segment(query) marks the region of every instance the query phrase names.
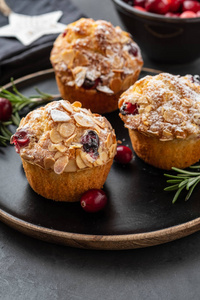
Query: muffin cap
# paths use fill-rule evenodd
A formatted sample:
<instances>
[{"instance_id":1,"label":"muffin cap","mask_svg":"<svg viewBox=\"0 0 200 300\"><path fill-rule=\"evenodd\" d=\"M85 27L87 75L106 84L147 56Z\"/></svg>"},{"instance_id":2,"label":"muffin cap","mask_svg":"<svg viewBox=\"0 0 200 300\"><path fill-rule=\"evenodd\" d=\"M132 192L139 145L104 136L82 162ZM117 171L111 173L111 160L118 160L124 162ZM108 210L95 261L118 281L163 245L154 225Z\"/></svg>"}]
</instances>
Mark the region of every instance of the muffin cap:
<instances>
[{"instance_id":1,"label":"muffin cap","mask_svg":"<svg viewBox=\"0 0 200 300\"><path fill-rule=\"evenodd\" d=\"M16 133L11 139L11 143L16 143L16 136L22 132L26 132L29 142L24 146L16 148L22 158L32 164L37 165L45 169L53 169L56 174L60 174L64 172L75 172L101 165L106 163L113 158L116 152L116 137L114 131L106 118L97 114L93 114L88 110L81 108L81 103L75 102L72 104L65 100L61 100L52 102L43 107L37 109L29 113L26 117L22 119Z\"/></svg>"},{"instance_id":2,"label":"muffin cap","mask_svg":"<svg viewBox=\"0 0 200 300\"><path fill-rule=\"evenodd\" d=\"M50 59L56 73L61 79L63 83L69 86L73 86L82 87L86 80L95 84L96 90L110 95L117 93L121 90L126 90L130 85L130 79L134 73L140 74L139 73L142 67L143 63L139 47L132 39L128 33L121 30L119 26L115 27L109 22L101 20L96 21L83 18L68 25L63 33L59 35L54 44L51 54Z\"/></svg>"},{"instance_id":3,"label":"muffin cap","mask_svg":"<svg viewBox=\"0 0 200 300\"><path fill-rule=\"evenodd\" d=\"M121 96L119 101L120 115L125 124L125 127L136 130L146 135L156 137L162 141L199 137L200 131L200 82L198 76L187 75L182 77L178 75L177 76L166 73L162 73L155 76L147 76L138 81L125 92ZM126 107L128 103L135 105L135 114L130 114L126 113Z\"/></svg>"}]
</instances>

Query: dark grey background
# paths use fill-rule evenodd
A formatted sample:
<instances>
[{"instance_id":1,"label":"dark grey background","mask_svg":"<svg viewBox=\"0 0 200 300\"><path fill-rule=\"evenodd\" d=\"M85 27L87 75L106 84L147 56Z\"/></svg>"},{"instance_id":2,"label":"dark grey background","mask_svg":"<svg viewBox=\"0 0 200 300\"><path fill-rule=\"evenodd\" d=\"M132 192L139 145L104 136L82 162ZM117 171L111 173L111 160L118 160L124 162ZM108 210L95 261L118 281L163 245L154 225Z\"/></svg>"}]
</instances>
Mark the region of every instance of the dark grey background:
<instances>
[{"instance_id":1,"label":"dark grey background","mask_svg":"<svg viewBox=\"0 0 200 300\"><path fill-rule=\"evenodd\" d=\"M182 299L200 299L200 289L200 234L196 233L188 237L167 244L144 249L124 251L95 251L75 249L51 244L36 240L21 234L0 223L0 299L10 300L15 299L46 299L50 300L59 299L79 300L77 299L94 300L108 299L112 300L141 299ZM72 0L82 12L95 19L103 19L111 21L115 25L122 25L119 20L111 1L107 0L92 1L88 0ZM177 74L192 73L200 73L200 60L187 65L167 65L155 64L144 57L146 67L152 67Z\"/></svg>"}]
</instances>

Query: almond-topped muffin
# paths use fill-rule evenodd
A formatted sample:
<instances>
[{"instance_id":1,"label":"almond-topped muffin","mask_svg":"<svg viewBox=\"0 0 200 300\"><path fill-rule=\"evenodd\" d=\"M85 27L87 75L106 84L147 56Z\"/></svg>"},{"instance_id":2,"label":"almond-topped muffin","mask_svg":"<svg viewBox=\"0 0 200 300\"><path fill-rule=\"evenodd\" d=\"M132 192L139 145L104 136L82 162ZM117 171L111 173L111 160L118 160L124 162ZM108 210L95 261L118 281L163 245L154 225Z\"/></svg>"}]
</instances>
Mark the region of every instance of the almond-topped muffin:
<instances>
[{"instance_id":1,"label":"almond-topped muffin","mask_svg":"<svg viewBox=\"0 0 200 300\"><path fill-rule=\"evenodd\" d=\"M137 82L124 93L122 95L119 101L120 116L128 130L134 150L138 156L146 162L156 167L164 169L171 169L172 167L185 168L199 161L200 157L200 84L199 77L190 75L182 76L177 76L166 73L162 73L155 76L147 76Z\"/></svg>"},{"instance_id":2,"label":"almond-topped muffin","mask_svg":"<svg viewBox=\"0 0 200 300\"><path fill-rule=\"evenodd\" d=\"M52 102L29 113L26 117L21 120L19 127L11 139L11 143L15 144L16 151L20 154L27 179L34 191L46 198L61 201L78 201L83 192L93 188L102 188L111 167L116 151L116 137L114 131L106 118L96 114L92 114L89 110L81 108L81 102L75 102L71 105L70 102L63 100Z\"/></svg>"},{"instance_id":3,"label":"almond-topped muffin","mask_svg":"<svg viewBox=\"0 0 200 300\"><path fill-rule=\"evenodd\" d=\"M91 109L92 112L105 113L113 111L117 109L119 96L138 79L143 63L139 47L132 39L128 33L121 30L120 27L115 27L109 22L101 20L96 21L83 18L73 23L68 25L63 33L59 35L54 44L50 57L55 73L57 84L63 99L67 99L71 102L80 101L83 107Z\"/></svg>"}]
</instances>

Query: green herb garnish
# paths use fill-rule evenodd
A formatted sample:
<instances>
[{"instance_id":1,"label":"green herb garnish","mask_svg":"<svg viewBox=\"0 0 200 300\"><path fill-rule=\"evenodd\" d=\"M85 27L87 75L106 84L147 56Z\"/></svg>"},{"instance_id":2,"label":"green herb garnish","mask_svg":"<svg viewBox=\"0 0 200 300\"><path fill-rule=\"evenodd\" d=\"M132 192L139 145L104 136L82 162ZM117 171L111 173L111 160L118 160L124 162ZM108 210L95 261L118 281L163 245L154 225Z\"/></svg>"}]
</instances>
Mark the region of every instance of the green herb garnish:
<instances>
[{"instance_id":1,"label":"green herb garnish","mask_svg":"<svg viewBox=\"0 0 200 300\"><path fill-rule=\"evenodd\" d=\"M187 193L185 199L186 202L190 197L191 196L194 189L200 181L200 172L193 172L185 170L180 169L178 168L172 167L172 171L173 169L176 173L177 171L177 175L165 174L163 175L169 178L171 178L166 181L171 185L163 189L166 191L176 191L176 192L173 198L172 203L175 203L179 196L182 190L186 189ZM191 169L200 169L200 165L196 166L190 166Z\"/></svg>"},{"instance_id":2,"label":"green herb garnish","mask_svg":"<svg viewBox=\"0 0 200 300\"><path fill-rule=\"evenodd\" d=\"M12 87L12 92L8 91L7 89L1 88L0 91L0 97L9 100L12 105L12 114L8 121L4 121L6 122L0 121L0 145L6 146L8 141L10 141L10 139L13 133L11 132L9 127L10 125L14 125L19 126L20 120L21 120L20 115L25 107L29 109L31 109L36 106L40 105L44 103L58 99L61 96L57 95L52 95L45 93L41 92L38 88L34 88L38 94L34 96L31 96L27 97L20 93L14 83L14 79L11 79Z\"/></svg>"}]
</instances>

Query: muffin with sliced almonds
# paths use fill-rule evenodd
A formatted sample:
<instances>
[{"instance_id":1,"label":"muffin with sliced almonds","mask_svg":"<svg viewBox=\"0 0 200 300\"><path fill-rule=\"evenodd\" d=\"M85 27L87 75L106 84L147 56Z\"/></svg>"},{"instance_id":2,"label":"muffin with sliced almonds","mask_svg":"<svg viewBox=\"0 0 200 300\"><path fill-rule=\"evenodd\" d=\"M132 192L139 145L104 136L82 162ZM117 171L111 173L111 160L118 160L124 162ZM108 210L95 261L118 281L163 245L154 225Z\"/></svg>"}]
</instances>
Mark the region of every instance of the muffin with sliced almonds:
<instances>
[{"instance_id":1,"label":"muffin with sliced almonds","mask_svg":"<svg viewBox=\"0 0 200 300\"><path fill-rule=\"evenodd\" d=\"M200 157L200 83L199 76L185 75L187 76L176 76L165 72L155 76L147 76L137 82L124 93L122 95L119 101L120 116L128 129L133 148L137 155L146 162L156 167L164 169L171 169L172 167L185 168L199 161Z\"/></svg>"},{"instance_id":2,"label":"muffin with sliced almonds","mask_svg":"<svg viewBox=\"0 0 200 300\"><path fill-rule=\"evenodd\" d=\"M65 31L57 37L50 55L50 59L55 72L57 84L63 99L67 99L71 102L75 101L80 101L83 107L91 109L92 112L105 113L113 111L117 109L119 96L138 79L143 63L140 50L138 46L127 32L121 30L120 27L115 27L109 22L101 20L96 21L83 18L68 25Z\"/></svg>"},{"instance_id":3,"label":"muffin with sliced almonds","mask_svg":"<svg viewBox=\"0 0 200 300\"><path fill-rule=\"evenodd\" d=\"M46 198L58 201L64 201L71 202L80 200L80 196L86 191L93 188L100 189L105 182L113 161L116 151L116 137L114 131L106 118L98 114L92 114L89 110L82 108L80 102L71 103L64 100L52 102L43 107L34 110L21 120L19 127L11 139L11 143L15 144L16 152L20 155L28 182L35 192Z\"/></svg>"}]
</instances>

